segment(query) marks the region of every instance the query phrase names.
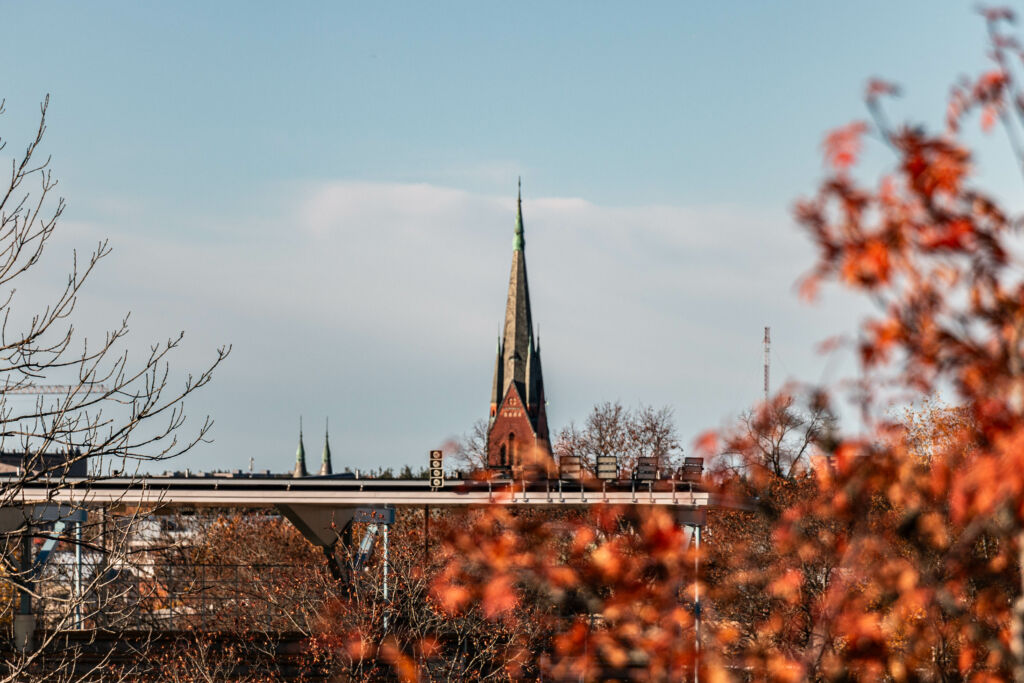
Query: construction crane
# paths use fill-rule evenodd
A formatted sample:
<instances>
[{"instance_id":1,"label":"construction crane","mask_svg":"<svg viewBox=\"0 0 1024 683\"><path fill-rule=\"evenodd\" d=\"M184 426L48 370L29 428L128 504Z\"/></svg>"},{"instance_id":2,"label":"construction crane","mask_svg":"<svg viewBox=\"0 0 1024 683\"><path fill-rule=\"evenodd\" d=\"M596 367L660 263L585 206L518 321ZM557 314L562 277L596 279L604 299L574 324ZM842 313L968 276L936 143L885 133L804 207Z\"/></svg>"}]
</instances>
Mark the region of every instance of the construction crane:
<instances>
[{"instance_id":1,"label":"construction crane","mask_svg":"<svg viewBox=\"0 0 1024 683\"><path fill-rule=\"evenodd\" d=\"M109 391L105 385L91 385L85 383L77 385L62 385L58 384L50 385L26 385L0 389L0 394L28 394L33 395L78 393L83 392L90 393L105 393Z\"/></svg>"}]
</instances>

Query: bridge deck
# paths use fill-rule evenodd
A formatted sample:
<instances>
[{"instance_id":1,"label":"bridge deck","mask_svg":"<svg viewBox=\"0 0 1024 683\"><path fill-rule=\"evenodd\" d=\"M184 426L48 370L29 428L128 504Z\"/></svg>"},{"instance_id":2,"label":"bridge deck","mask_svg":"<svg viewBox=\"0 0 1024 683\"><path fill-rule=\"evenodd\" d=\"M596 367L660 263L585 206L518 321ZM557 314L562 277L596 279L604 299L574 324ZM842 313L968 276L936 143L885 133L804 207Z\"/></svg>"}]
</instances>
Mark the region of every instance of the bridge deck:
<instances>
[{"instance_id":1,"label":"bridge deck","mask_svg":"<svg viewBox=\"0 0 1024 683\"><path fill-rule=\"evenodd\" d=\"M427 480L385 480L375 479L223 477L143 477L139 478L69 479L51 482L41 481L22 485L9 504L61 503L83 505L112 503L149 506L267 507L281 505L359 506L385 505L473 506L490 504L537 506L584 506L602 503L613 504L662 505L677 507L746 507L742 502L724 498L688 483L668 480L649 482L613 482L603 489L598 485L554 480L526 482L505 480L487 482L458 480L448 482L440 489L432 490Z\"/></svg>"}]
</instances>

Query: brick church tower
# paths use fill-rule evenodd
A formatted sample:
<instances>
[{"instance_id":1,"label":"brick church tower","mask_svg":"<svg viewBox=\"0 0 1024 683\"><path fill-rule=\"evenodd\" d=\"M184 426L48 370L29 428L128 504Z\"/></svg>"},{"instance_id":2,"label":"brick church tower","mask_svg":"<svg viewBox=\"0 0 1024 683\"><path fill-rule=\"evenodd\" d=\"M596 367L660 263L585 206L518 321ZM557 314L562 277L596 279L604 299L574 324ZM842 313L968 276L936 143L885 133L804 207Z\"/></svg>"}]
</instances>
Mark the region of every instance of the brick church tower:
<instances>
[{"instance_id":1,"label":"brick church tower","mask_svg":"<svg viewBox=\"0 0 1024 683\"><path fill-rule=\"evenodd\" d=\"M505 315L503 335L499 338L491 398L488 434L488 465L492 468L512 468L517 470L533 464L543 467L550 458L550 446L540 354L539 341L534 335L525 260L521 192L520 186L517 209L512 262Z\"/></svg>"}]
</instances>

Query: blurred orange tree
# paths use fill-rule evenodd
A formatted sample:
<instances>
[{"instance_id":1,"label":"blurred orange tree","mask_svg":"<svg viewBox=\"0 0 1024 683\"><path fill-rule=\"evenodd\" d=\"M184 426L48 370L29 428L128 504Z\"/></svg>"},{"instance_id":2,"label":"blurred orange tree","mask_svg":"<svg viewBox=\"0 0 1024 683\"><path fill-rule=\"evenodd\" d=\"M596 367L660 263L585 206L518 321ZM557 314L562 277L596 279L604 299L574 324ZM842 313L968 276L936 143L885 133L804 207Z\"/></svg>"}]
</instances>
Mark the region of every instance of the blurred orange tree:
<instances>
[{"instance_id":1,"label":"blurred orange tree","mask_svg":"<svg viewBox=\"0 0 1024 683\"><path fill-rule=\"evenodd\" d=\"M395 527L392 557L393 594L381 595L379 555L346 585L325 583L327 598L306 614L308 655L341 676L364 679L439 680L494 679L678 680L699 671L702 680L1024 680L1024 592L1020 568L1024 542L1024 289L1018 216L1013 216L975 183L973 161L960 127L977 112L983 129L1004 126L1017 162L1024 170L1024 98L1018 83L1024 52L1005 30L1012 16L1007 10L986 10L993 68L954 85L943 131L890 124L882 104L897 88L877 80L867 86L868 121L856 121L827 135L824 147L827 175L815 194L797 203L795 216L817 247L817 260L801 284L801 294L812 299L826 282L863 294L878 307L860 327L854 346L863 372L853 397L865 426L859 434L842 434L827 389L785 390L751 411L735 426L700 437L696 451L723 464L709 486L752 502L752 509L713 511L699 552L671 509L601 506L549 515L499 506L436 518L428 548L414 523ZM870 138L887 148L894 162L877 180L858 174L861 149ZM889 408L895 395L913 403L943 392L952 398L950 407L931 402L898 417Z\"/></svg>"},{"instance_id":2,"label":"blurred orange tree","mask_svg":"<svg viewBox=\"0 0 1024 683\"><path fill-rule=\"evenodd\" d=\"M454 531L447 540L448 565L433 588L440 601L452 613L478 604L495 619L520 607L528 591L544 590L554 599L585 595L582 610L552 615L553 645L535 656L546 675L662 679L688 674L698 660L706 679L857 680L1024 680L1024 611L1020 569L1024 538L1024 284L1021 274L1019 218L974 183L972 156L960 128L977 111L983 129L1004 126L1017 162L1024 169L1024 99L1018 79L1024 56L1016 40L1004 32L1013 15L1002 9L983 11L991 40L992 68L954 85L944 131L890 124L882 104L897 88L872 80L866 92L871 121L856 121L831 133L824 143L827 176L815 194L797 203L796 218L817 246L817 261L800 286L802 295L813 299L824 282L865 294L878 308L861 326L855 345L863 373L855 397L866 428L850 436L828 428L806 440L805 467L790 467L791 459L763 460L778 424L771 412L791 399L783 394L753 412L743 439L730 430L698 440L708 457L726 450L738 466L718 483L726 490L743 492L757 501L757 511L715 514L706 530L704 590L708 597L700 660L693 647L693 616L683 590L692 583L693 549L682 550L681 530L669 512L600 509L570 526L523 521L503 511L493 510L490 521ZM954 407L895 419L886 409L895 395L915 400L951 391ZM875 181L857 174L861 150L870 135L889 149L894 163ZM814 405L829 406L829 394L817 390Z\"/></svg>"}]
</instances>

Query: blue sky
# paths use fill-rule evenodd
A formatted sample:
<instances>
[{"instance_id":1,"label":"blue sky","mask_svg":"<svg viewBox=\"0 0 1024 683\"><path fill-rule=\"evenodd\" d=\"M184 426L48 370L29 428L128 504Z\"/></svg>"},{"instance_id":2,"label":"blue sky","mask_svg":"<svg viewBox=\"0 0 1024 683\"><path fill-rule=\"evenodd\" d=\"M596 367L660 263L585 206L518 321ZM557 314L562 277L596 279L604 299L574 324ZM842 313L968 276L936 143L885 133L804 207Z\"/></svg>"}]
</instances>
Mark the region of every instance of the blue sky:
<instances>
[{"instance_id":1,"label":"blue sky","mask_svg":"<svg viewBox=\"0 0 1024 683\"><path fill-rule=\"evenodd\" d=\"M33 129L40 99L52 95L46 147L70 208L41 273L52 278L64 271L70 251L109 236L114 249L82 301L82 330L97 332L131 309L137 347L185 328L188 342L175 366L197 368L220 342L236 345L229 363L188 411L214 416L216 442L185 458L179 466L287 468L294 454L297 415L307 416L307 451L318 453L322 420L329 414L337 463L358 467L419 463L428 451L484 415L508 272L516 176L523 175L529 267L554 428L581 417L602 399L673 405L685 441L748 407L760 394L760 329L770 323L775 339L777 378L834 379L813 349L822 338L852 327L855 304L833 296L812 309L797 303L792 287L811 255L789 217L789 206L821 177L820 144L825 130L865 115L860 96L867 78L880 74L905 86L893 116L937 123L952 79L983 64L984 32L970 2L809 2L628 3L8 3L0 6L5 35L0 50L7 113L0 121L0 135L20 149ZM982 160L982 176L1014 201L1020 190L996 139Z\"/></svg>"},{"instance_id":2,"label":"blue sky","mask_svg":"<svg viewBox=\"0 0 1024 683\"><path fill-rule=\"evenodd\" d=\"M879 73L910 84L908 101L920 112L932 111L944 96L950 78L981 55L982 27L967 3L840 3L652 3L641 10L619 3L457 3L429 4L322 3L292 8L276 3L7 4L3 11L10 30L2 46L12 122L28 114L44 91L55 97L50 144L60 152L65 183L93 180L83 190L159 199L188 193L217 210L263 182L341 177L389 181L452 181L483 191L506 191L510 169L527 173L533 193L589 197L616 203L773 201L803 189L816 170L820 131L861 113L860 95L865 77Z\"/></svg>"}]
</instances>

